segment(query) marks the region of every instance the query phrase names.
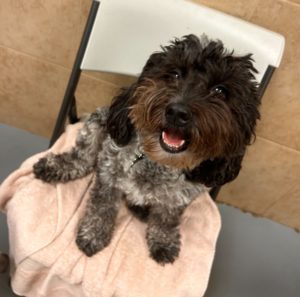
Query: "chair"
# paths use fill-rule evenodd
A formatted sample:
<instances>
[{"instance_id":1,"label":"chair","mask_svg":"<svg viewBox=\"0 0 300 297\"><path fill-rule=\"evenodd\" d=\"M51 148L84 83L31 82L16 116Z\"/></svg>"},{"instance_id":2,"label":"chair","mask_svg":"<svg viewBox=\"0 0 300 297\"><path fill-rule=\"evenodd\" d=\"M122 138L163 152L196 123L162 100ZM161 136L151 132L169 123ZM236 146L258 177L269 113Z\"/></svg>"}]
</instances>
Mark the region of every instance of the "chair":
<instances>
[{"instance_id":1,"label":"chair","mask_svg":"<svg viewBox=\"0 0 300 297\"><path fill-rule=\"evenodd\" d=\"M86 25L61 107L51 139L50 144L51 146L64 130L64 126L67 119L72 123L77 122L75 92L82 70L90 70L124 74L134 76L140 73L147 58L151 53L160 49L160 45L166 44L171 39L193 33L199 36L205 33L211 38L221 40L228 49L234 49L235 53L240 54L252 53L255 61L255 66L258 71L256 78L259 83L259 96L262 97L269 83L273 73L280 64L285 44L284 37L276 33L245 21L185 0L105 0L101 1L93 0ZM215 199L220 188L213 188L210 194Z\"/></svg>"}]
</instances>

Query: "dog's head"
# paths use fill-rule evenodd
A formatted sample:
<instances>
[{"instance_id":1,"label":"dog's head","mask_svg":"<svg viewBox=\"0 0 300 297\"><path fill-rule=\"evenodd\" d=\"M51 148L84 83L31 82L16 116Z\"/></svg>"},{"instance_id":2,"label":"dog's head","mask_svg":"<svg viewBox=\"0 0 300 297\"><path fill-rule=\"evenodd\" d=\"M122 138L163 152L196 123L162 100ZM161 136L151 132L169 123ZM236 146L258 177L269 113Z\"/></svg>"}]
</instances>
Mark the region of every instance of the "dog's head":
<instances>
[{"instance_id":1,"label":"dog's head","mask_svg":"<svg viewBox=\"0 0 300 297\"><path fill-rule=\"evenodd\" d=\"M258 107L257 84L254 79L255 68L252 63L251 55L241 56L234 56L232 52L228 52L220 41L210 41L205 36L200 39L193 35L189 35L174 41L168 46L162 48L162 52L153 53L148 60L138 80L113 100L110 110L108 122L108 129L111 136L119 145L126 145L136 131L141 137L145 153L149 158L162 164L191 171L196 169L204 162L212 160L228 159L243 156L246 146L250 143L254 133L256 121L259 117Z\"/></svg>"}]
</instances>

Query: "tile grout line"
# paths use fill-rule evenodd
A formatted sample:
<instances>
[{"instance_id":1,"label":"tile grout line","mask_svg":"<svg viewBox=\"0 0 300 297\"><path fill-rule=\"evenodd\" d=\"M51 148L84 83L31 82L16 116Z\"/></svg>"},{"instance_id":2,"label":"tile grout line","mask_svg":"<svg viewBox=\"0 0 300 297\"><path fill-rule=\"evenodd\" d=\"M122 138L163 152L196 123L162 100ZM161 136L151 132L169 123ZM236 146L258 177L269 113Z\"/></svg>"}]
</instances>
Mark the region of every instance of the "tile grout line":
<instances>
[{"instance_id":1,"label":"tile grout line","mask_svg":"<svg viewBox=\"0 0 300 297\"><path fill-rule=\"evenodd\" d=\"M281 148L286 149L294 153L300 154L300 151L296 149L282 144L275 141L274 141L262 136L258 136L257 134L256 138L270 143L276 145ZM255 142L254 143L255 145Z\"/></svg>"},{"instance_id":2,"label":"tile grout line","mask_svg":"<svg viewBox=\"0 0 300 297\"><path fill-rule=\"evenodd\" d=\"M85 71L85 69L82 73L82 75L89 78L94 80L103 82L112 86L113 87L120 89L122 86L116 84L105 80L99 79L92 75L84 72ZM95 71L96 73L100 73L100 71ZM93 71L91 70L86 70L87 71Z\"/></svg>"},{"instance_id":3,"label":"tile grout line","mask_svg":"<svg viewBox=\"0 0 300 297\"><path fill-rule=\"evenodd\" d=\"M3 50L7 49L14 52L18 53L19 55L23 55L37 61L49 64L60 68L66 71L71 72L71 68L69 68L65 66L63 66L52 61L47 59L43 59L40 57L30 54L26 52L22 52L18 50L11 47L5 46L0 44L0 48L5 49ZM87 76L103 83L109 84L111 86L120 88L120 86L114 83L88 75L85 74L85 76ZM100 71L99 72L100 74ZM84 72L83 73L84 75Z\"/></svg>"},{"instance_id":4,"label":"tile grout line","mask_svg":"<svg viewBox=\"0 0 300 297\"><path fill-rule=\"evenodd\" d=\"M292 0L280 0L281 2L286 3L297 6L298 7L300 7L300 2L296 2Z\"/></svg>"},{"instance_id":5,"label":"tile grout line","mask_svg":"<svg viewBox=\"0 0 300 297\"><path fill-rule=\"evenodd\" d=\"M34 60L41 61L45 63L47 63L56 66L65 70L71 71L71 69L65 66L63 66L52 61L47 59L43 59L37 56L30 54L29 53L20 51L11 47L6 46L2 45L0 45L0 48L5 49L3 50L7 49L17 53L21 55L22 55L26 56Z\"/></svg>"}]
</instances>

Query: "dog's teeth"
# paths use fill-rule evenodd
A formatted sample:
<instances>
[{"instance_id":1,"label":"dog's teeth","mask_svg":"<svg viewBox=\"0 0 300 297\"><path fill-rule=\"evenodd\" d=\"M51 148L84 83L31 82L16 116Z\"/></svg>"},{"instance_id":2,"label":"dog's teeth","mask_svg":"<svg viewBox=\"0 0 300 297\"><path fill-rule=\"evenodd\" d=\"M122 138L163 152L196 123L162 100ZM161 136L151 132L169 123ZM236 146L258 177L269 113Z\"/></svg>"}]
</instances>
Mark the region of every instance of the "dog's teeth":
<instances>
[{"instance_id":1,"label":"dog's teeth","mask_svg":"<svg viewBox=\"0 0 300 297\"><path fill-rule=\"evenodd\" d=\"M177 149L183 146L185 142L185 140L180 138L179 136L166 133L167 132L163 131L162 136L163 140L165 143L167 145L172 148L176 148Z\"/></svg>"}]
</instances>

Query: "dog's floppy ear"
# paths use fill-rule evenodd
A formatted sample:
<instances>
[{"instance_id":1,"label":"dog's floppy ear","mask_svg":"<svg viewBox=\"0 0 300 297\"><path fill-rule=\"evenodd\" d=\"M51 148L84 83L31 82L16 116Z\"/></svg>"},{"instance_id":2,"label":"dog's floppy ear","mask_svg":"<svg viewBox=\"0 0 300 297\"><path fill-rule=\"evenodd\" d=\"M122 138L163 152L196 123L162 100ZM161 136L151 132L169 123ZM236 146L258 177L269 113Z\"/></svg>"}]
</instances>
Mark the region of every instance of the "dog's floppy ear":
<instances>
[{"instance_id":1,"label":"dog's floppy ear","mask_svg":"<svg viewBox=\"0 0 300 297\"><path fill-rule=\"evenodd\" d=\"M127 145L130 141L133 135L134 131L134 127L130 120L129 115L129 108L131 104L130 101L133 93L135 89L135 83L129 87L122 89L120 94L113 98L109 111L107 123L107 130L111 137L118 145L123 146Z\"/></svg>"},{"instance_id":2,"label":"dog's floppy ear","mask_svg":"<svg viewBox=\"0 0 300 297\"><path fill-rule=\"evenodd\" d=\"M240 171L243 158L243 154L235 157L229 158L216 158L212 160L205 160L198 166L192 170L185 173L188 180L195 182L199 182L203 184L208 187L213 187L220 186L233 180L237 177Z\"/></svg>"}]
</instances>

